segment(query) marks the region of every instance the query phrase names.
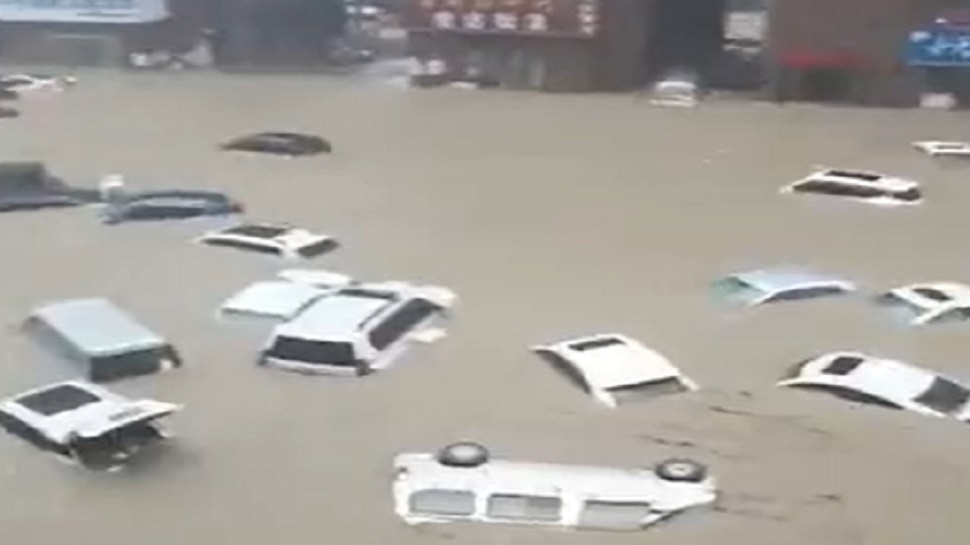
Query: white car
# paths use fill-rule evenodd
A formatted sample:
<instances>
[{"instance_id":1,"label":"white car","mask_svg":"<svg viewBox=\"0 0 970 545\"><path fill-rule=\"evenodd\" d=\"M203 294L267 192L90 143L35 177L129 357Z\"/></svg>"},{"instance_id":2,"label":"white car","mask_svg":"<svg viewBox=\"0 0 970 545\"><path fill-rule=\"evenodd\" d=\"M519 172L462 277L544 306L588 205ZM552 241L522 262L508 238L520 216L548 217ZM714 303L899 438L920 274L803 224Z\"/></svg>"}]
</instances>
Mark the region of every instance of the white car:
<instances>
[{"instance_id":1,"label":"white car","mask_svg":"<svg viewBox=\"0 0 970 545\"><path fill-rule=\"evenodd\" d=\"M467 521L624 531L640 530L684 511L714 503L717 497L717 485L704 465L689 459L671 459L663 461L652 468L619 468L571 465L492 459L485 448L475 443L463 442L450 445L435 453L408 453L395 456L393 491L396 512L407 524L440 523Z\"/></svg>"},{"instance_id":2,"label":"white car","mask_svg":"<svg viewBox=\"0 0 970 545\"><path fill-rule=\"evenodd\" d=\"M455 302L455 295L449 290L437 287L412 286L403 282L361 283L330 291L315 300L292 319L276 326L263 348L259 358L259 364L309 374L325 374L343 376L362 376L385 368L402 353L410 340L430 342L441 335L441 331L429 326Z\"/></svg>"},{"instance_id":3,"label":"white car","mask_svg":"<svg viewBox=\"0 0 970 545\"><path fill-rule=\"evenodd\" d=\"M180 410L182 406L153 400L130 400L99 386L83 381L68 381L30 390L0 402L0 425L8 432L43 450L49 451L65 459L92 469L109 469L118 467L143 448L167 438L167 434L158 426L157 421Z\"/></svg>"},{"instance_id":4,"label":"white car","mask_svg":"<svg viewBox=\"0 0 970 545\"><path fill-rule=\"evenodd\" d=\"M58 76L31 74L11 74L0 76L0 88L11 90L20 93L31 93L39 91L44 92L52 92L61 91L77 84L77 79L72 76Z\"/></svg>"},{"instance_id":5,"label":"white car","mask_svg":"<svg viewBox=\"0 0 970 545\"><path fill-rule=\"evenodd\" d=\"M228 228L210 232L198 238L197 242L206 245L228 247L253 252L272 255L293 260L310 259L331 252L339 247L337 240L330 236L311 232L305 229L284 225L261 223L245 223Z\"/></svg>"},{"instance_id":6,"label":"white car","mask_svg":"<svg viewBox=\"0 0 970 545\"><path fill-rule=\"evenodd\" d=\"M754 306L766 303L810 299L845 294L856 291L856 286L851 282L835 276L821 274L797 267L773 267L732 274L717 281L712 286L716 296L729 302L746 306Z\"/></svg>"},{"instance_id":7,"label":"white car","mask_svg":"<svg viewBox=\"0 0 970 545\"><path fill-rule=\"evenodd\" d=\"M875 405L887 408L906 410L929 416L948 417L963 421L970 421L970 389L956 381L933 372L907 363L872 356L857 352L844 351L827 354L809 359L796 365L778 385L788 387L826 392L847 400Z\"/></svg>"},{"instance_id":8,"label":"white car","mask_svg":"<svg viewBox=\"0 0 970 545\"><path fill-rule=\"evenodd\" d=\"M970 157L970 143L966 142L948 141L920 141L918 142L913 142L913 146L919 150L933 157L958 157L963 158Z\"/></svg>"},{"instance_id":9,"label":"white car","mask_svg":"<svg viewBox=\"0 0 970 545\"><path fill-rule=\"evenodd\" d=\"M698 386L662 355L631 338L617 334L600 334L552 344L535 346L531 349L542 357L558 372L606 406L613 408L626 403L649 399L661 395L697 390Z\"/></svg>"},{"instance_id":10,"label":"white car","mask_svg":"<svg viewBox=\"0 0 970 545\"><path fill-rule=\"evenodd\" d=\"M782 194L814 194L844 197L880 205L914 205L922 202L922 193L917 182L869 171L837 169L828 169L815 172L805 178L781 189Z\"/></svg>"},{"instance_id":11,"label":"white car","mask_svg":"<svg viewBox=\"0 0 970 545\"><path fill-rule=\"evenodd\" d=\"M876 297L877 304L884 308L895 317L907 324L917 326L970 320L970 287L964 284L949 282L925 283L913 284L893 289Z\"/></svg>"}]
</instances>

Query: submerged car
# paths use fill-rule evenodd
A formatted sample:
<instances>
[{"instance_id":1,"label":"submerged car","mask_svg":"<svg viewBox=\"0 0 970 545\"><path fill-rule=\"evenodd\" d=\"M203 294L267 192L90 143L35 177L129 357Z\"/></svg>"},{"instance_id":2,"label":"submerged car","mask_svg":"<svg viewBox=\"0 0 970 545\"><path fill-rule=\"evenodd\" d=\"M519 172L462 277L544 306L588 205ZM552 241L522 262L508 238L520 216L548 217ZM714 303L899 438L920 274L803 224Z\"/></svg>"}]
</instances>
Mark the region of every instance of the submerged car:
<instances>
[{"instance_id":1,"label":"submerged car","mask_svg":"<svg viewBox=\"0 0 970 545\"><path fill-rule=\"evenodd\" d=\"M813 194L843 197L881 205L915 205L922 201L923 195L917 182L869 171L838 169L827 169L818 171L782 189L781 193L804 194Z\"/></svg>"},{"instance_id":2,"label":"submerged car","mask_svg":"<svg viewBox=\"0 0 970 545\"><path fill-rule=\"evenodd\" d=\"M207 216L219 216L243 213L244 209L242 205L224 194L212 191L182 190L163 190L123 194L109 203L102 213L102 221L106 224L115 224L131 221L143 221L177 219L186 219Z\"/></svg>"},{"instance_id":3,"label":"submerged car","mask_svg":"<svg viewBox=\"0 0 970 545\"><path fill-rule=\"evenodd\" d=\"M72 76L59 76L40 74L11 74L0 76L0 89L12 90L20 94L41 91L61 91L77 84L77 79Z\"/></svg>"},{"instance_id":4,"label":"submerged car","mask_svg":"<svg viewBox=\"0 0 970 545\"><path fill-rule=\"evenodd\" d=\"M332 146L328 141L318 136L289 132L264 132L244 136L230 141L222 145L222 149L227 150L273 154L293 157L313 155L332 152Z\"/></svg>"},{"instance_id":5,"label":"submerged car","mask_svg":"<svg viewBox=\"0 0 970 545\"><path fill-rule=\"evenodd\" d=\"M816 273L803 268L793 267L775 267L732 274L717 281L712 286L715 296L729 302L746 306L754 306L766 303L812 299L855 292L856 287L853 283L838 277Z\"/></svg>"},{"instance_id":6,"label":"submerged car","mask_svg":"<svg viewBox=\"0 0 970 545\"><path fill-rule=\"evenodd\" d=\"M946 141L922 141L913 143L914 147L932 157L949 157L970 158L970 143L966 142Z\"/></svg>"},{"instance_id":7,"label":"submerged car","mask_svg":"<svg viewBox=\"0 0 970 545\"><path fill-rule=\"evenodd\" d=\"M454 294L447 289L431 286L414 286L401 282L385 282L351 286L331 291L315 300L292 319L276 326L260 353L259 364L303 373L345 376L363 376L387 368L407 345L407 341L422 340L421 334L436 331L430 328L435 319L442 316L454 302Z\"/></svg>"},{"instance_id":8,"label":"submerged car","mask_svg":"<svg viewBox=\"0 0 970 545\"><path fill-rule=\"evenodd\" d=\"M535 346L531 349L549 363L554 369L604 405L614 408L622 404L649 399L660 395L684 392L698 389L697 385L664 357L633 339L619 334L603 334L575 339L548 345Z\"/></svg>"},{"instance_id":9,"label":"submerged car","mask_svg":"<svg viewBox=\"0 0 970 545\"><path fill-rule=\"evenodd\" d=\"M396 512L407 524L459 522L464 521L535 525L601 530L626 531L640 530L685 511L714 503L717 497L717 484L704 465L690 459L667 459L650 468L621 468L586 466L492 459L487 449L477 443L463 442L449 445L435 453L406 453L395 456L393 490Z\"/></svg>"},{"instance_id":10,"label":"submerged car","mask_svg":"<svg viewBox=\"0 0 970 545\"><path fill-rule=\"evenodd\" d=\"M30 390L0 402L0 424L7 432L24 440L38 448L90 469L111 469L120 466L141 450L168 437L157 421L180 410L182 406L153 400L131 400L96 385L81 381L68 381Z\"/></svg>"},{"instance_id":11,"label":"submerged car","mask_svg":"<svg viewBox=\"0 0 970 545\"><path fill-rule=\"evenodd\" d=\"M81 189L72 187L50 173L42 162L5 162L0 164L0 212L70 207L92 204L100 201L100 193L93 189Z\"/></svg>"},{"instance_id":12,"label":"submerged car","mask_svg":"<svg viewBox=\"0 0 970 545\"><path fill-rule=\"evenodd\" d=\"M876 357L857 352L841 351L814 357L797 364L778 384L779 386L826 392L849 401L870 404L886 408L906 410L929 416L954 418L963 421L970 421L970 389L956 381L933 372L904 362Z\"/></svg>"},{"instance_id":13,"label":"submerged car","mask_svg":"<svg viewBox=\"0 0 970 545\"><path fill-rule=\"evenodd\" d=\"M263 223L243 223L228 228L207 233L197 239L198 243L207 245L233 248L251 252L273 255L287 259L297 260L314 258L332 251L339 247L337 240L330 236L311 232L305 229L287 225Z\"/></svg>"},{"instance_id":14,"label":"submerged car","mask_svg":"<svg viewBox=\"0 0 970 545\"><path fill-rule=\"evenodd\" d=\"M935 324L970 320L970 287L964 284L949 282L925 283L913 284L893 289L876 297L875 302L905 324L916 326L920 325Z\"/></svg>"}]
</instances>

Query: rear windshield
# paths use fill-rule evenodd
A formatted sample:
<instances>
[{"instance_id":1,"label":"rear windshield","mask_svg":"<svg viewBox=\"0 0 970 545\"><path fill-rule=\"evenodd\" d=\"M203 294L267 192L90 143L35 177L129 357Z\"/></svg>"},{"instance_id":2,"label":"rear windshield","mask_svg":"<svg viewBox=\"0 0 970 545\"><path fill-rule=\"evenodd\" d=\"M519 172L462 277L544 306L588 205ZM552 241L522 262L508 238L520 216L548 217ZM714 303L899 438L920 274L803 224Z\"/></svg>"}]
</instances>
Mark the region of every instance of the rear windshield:
<instances>
[{"instance_id":1,"label":"rear windshield","mask_svg":"<svg viewBox=\"0 0 970 545\"><path fill-rule=\"evenodd\" d=\"M689 390L678 377L673 377L666 379L612 388L607 390L615 399L619 405L646 401L660 396L680 393Z\"/></svg>"},{"instance_id":2,"label":"rear windshield","mask_svg":"<svg viewBox=\"0 0 970 545\"><path fill-rule=\"evenodd\" d=\"M320 241L303 246L298 249L297 252L302 258L312 258L333 251L339 246L333 239L325 239Z\"/></svg>"},{"instance_id":3,"label":"rear windshield","mask_svg":"<svg viewBox=\"0 0 970 545\"><path fill-rule=\"evenodd\" d=\"M902 323L907 324L911 323L923 315L928 310L912 302L893 293L886 293L879 296L875 299L876 304L886 310L892 318Z\"/></svg>"},{"instance_id":4,"label":"rear windshield","mask_svg":"<svg viewBox=\"0 0 970 545\"><path fill-rule=\"evenodd\" d=\"M352 345L346 342L335 342L311 340L288 337L278 337L268 352L267 356L284 360L313 364L341 366L356 366L357 363Z\"/></svg>"},{"instance_id":5,"label":"rear windshield","mask_svg":"<svg viewBox=\"0 0 970 545\"><path fill-rule=\"evenodd\" d=\"M114 355L90 358L90 378L97 382L114 380L122 377L149 374L160 371L162 366L162 360L169 359L174 366L176 357L173 349L167 347L130 351Z\"/></svg>"},{"instance_id":6,"label":"rear windshield","mask_svg":"<svg viewBox=\"0 0 970 545\"><path fill-rule=\"evenodd\" d=\"M624 345L623 341L614 337L606 338L577 342L569 345L571 349L578 351L584 351L594 349L603 348L615 345Z\"/></svg>"},{"instance_id":7,"label":"rear windshield","mask_svg":"<svg viewBox=\"0 0 970 545\"><path fill-rule=\"evenodd\" d=\"M872 173L852 171L840 170L829 170L825 175L843 177L872 182L879 180L884 176Z\"/></svg>"},{"instance_id":8,"label":"rear windshield","mask_svg":"<svg viewBox=\"0 0 970 545\"><path fill-rule=\"evenodd\" d=\"M62 385L16 399L19 404L46 417L73 410L88 404L99 402L99 397L87 391L71 385Z\"/></svg>"},{"instance_id":9,"label":"rear windshield","mask_svg":"<svg viewBox=\"0 0 970 545\"><path fill-rule=\"evenodd\" d=\"M925 406L945 414L951 414L961 409L970 399L970 391L958 384L943 378L937 377L928 389L918 396L915 401Z\"/></svg>"}]
</instances>

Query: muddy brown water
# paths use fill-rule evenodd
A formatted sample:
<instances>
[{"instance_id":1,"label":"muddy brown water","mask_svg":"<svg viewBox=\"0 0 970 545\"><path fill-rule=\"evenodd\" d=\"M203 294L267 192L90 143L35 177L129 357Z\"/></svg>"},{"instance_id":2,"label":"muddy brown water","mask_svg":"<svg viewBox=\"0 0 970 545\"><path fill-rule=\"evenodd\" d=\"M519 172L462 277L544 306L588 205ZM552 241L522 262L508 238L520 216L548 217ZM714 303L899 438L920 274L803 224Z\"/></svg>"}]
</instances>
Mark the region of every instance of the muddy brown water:
<instances>
[{"instance_id":1,"label":"muddy brown water","mask_svg":"<svg viewBox=\"0 0 970 545\"><path fill-rule=\"evenodd\" d=\"M970 379L970 328L909 331L893 325L858 298L809 302L744 312L726 311L710 303L704 286L723 272L778 263L799 263L847 275L871 291L914 280L970 280L967 204L970 200L970 165L936 163L907 147L914 138L966 138L966 114L715 103L693 110L658 110L631 96L564 96L458 91L409 92L319 77L186 75L128 76L92 71L72 93L22 101L23 118L0 124L3 160L41 158L71 182L88 185L107 172L123 172L133 186L223 188L246 202L254 218L298 223L338 236L345 246L318 264L367 278L425 281L452 287L462 297L447 339L416 351L386 373L360 381L317 379L255 368L253 358L260 338L215 323L214 308L238 287L273 274L277 264L260 258L190 244L202 223L102 227L89 209L0 215L2 356L0 379L4 393L72 376L70 367L48 363L16 330L31 306L62 297L107 296L177 343L188 361L183 371L117 383L120 392L182 402L188 409L171 422L180 439L116 475L88 474L60 464L9 437L0 437L0 528L6 538L37 543L267 543L463 543L468 545L634 543L647 539L673 545L731 541L750 544L940 543L969 529L962 507L968 498L970 433L965 425L843 403L826 397L771 388L787 365L822 351L851 348L895 356ZM483 525L407 528L392 514L389 461L399 450L430 449L457 438L476 438L507 458L643 466L668 455L689 455L710 464L725 490L721 507L642 534L584 533ZM619 411L603 410L545 368L525 347L579 333L626 332L667 355L707 389ZM928 199L921 208L895 209L778 196L775 190L816 165L874 168L922 180ZM335 155L288 161L223 154L214 147L225 139L251 130L306 130L333 139Z\"/></svg>"}]
</instances>

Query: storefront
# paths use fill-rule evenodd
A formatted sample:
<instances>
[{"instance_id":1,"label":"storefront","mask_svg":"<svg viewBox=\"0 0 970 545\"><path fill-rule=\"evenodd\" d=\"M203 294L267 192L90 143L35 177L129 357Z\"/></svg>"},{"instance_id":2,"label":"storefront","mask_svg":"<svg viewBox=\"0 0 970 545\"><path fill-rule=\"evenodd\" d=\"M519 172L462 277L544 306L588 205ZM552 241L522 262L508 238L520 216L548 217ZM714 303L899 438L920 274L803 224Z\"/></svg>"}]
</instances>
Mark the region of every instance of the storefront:
<instances>
[{"instance_id":1,"label":"storefront","mask_svg":"<svg viewBox=\"0 0 970 545\"><path fill-rule=\"evenodd\" d=\"M905 51L905 63L918 73L922 102L927 105L956 106L967 107L970 103L970 13L960 17L948 16L939 18L932 24L910 32Z\"/></svg>"}]
</instances>

